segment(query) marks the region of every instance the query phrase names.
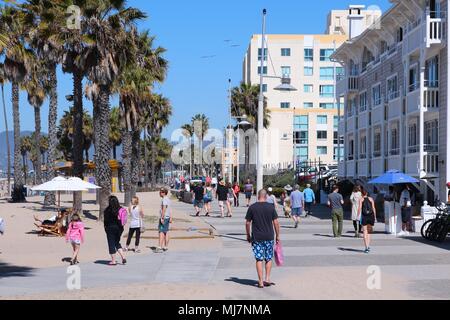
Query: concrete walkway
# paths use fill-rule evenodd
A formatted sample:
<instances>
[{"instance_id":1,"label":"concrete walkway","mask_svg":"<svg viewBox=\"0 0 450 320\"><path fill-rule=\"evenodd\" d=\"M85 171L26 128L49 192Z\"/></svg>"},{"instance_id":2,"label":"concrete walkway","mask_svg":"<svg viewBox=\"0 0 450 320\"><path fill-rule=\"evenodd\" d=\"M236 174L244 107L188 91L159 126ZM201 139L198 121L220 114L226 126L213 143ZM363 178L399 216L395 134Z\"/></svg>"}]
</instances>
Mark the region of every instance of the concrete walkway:
<instances>
[{"instance_id":1,"label":"concrete walkway","mask_svg":"<svg viewBox=\"0 0 450 320\"><path fill-rule=\"evenodd\" d=\"M128 265L112 267L105 265L106 261L80 264L83 289L140 284L197 284L206 285L217 290L224 288L223 298L238 299L303 299L307 298L336 299L388 298L397 299L450 299L450 241L440 244L428 243L417 234L403 239L384 234L384 225L376 224L371 254L364 254L362 240L353 238L353 227L350 221L345 221L343 238L332 239L328 208L320 206L315 208L314 216L303 220L298 229L294 229L292 221L281 217L282 240L285 256L285 266L273 270L273 280L278 283L275 287L262 290L256 289L254 263L249 245L245 240L244 220L246 207L234 208L233 218L220 219L216 201L213 216L209 218L199 217L214 228L223 245L216 250L203 251L199 250L170 251L162 254L153 254L147 247L145 253L128 257ZM66 291L67 267L30 270L0 265L0 296L5 297ZM367 284L369 266L376 266L381 272L381 287L376 290L368 289ZM195 213L191 206L175 201L172 206L189 214ZM185 299L196 299L194 295Z\"/></svg>"}]
</instances>

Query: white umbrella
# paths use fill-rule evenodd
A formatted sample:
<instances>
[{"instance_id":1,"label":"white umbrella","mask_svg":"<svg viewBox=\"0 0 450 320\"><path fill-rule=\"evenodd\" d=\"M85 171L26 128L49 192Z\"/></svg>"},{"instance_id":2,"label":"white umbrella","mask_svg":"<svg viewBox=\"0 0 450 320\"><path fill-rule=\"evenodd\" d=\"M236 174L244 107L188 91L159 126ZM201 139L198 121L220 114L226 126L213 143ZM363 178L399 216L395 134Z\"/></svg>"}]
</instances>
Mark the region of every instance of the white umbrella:
<instances>
[{"instance_id":1,"label":"white umbrella","mask_svg":"<svg viewBox=\"0 0 450 320\"><path fill-rule=\"evenodd\" d=\"M96 185L85 181L77 177L72 177L67 180L75 187L78 187L84 190L99 189L101 189L102 188Z\"/></svg>"},{"instance_id":2,"label":"white umbrella","mask_svg":"<svg viewBox=\"0 0 450 320\"><path fill-rule=\"evenodd\" d=\"M60 206L60 191L66 192L87 191L88 189L84 186L80 186L80 184L76 182L70 180L63 177L56 177L50 181L32 188L33 191L43 191L58 192L58 209Z\"/></svg>"}]
</instances>

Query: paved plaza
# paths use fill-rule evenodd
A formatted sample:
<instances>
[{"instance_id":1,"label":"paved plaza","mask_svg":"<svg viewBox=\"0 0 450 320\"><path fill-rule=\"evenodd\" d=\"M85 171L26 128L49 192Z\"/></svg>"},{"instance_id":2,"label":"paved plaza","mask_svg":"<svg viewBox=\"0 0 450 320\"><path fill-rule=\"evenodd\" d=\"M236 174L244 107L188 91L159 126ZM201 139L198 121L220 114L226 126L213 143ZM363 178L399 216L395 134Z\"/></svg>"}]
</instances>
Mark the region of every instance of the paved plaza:
<instances>
[{"instance_id":1,"label":"paved plaza","mask_svg":"<svg viewBox=\"0 0 450 320\"><path fill-rule=\"evenodd\" d=\"M272 277L277 286L263 289L256 288L254 264L249 245L246 241L244 222L246 207L234 208L233 218L218 218L219 212L215 201L213 217L202 219L213 227L221 242L217 250L196 250L172 251L162 254L154 254L147 245L142 255L129 256L127 266L108 267L105 260L81 264L83 290L107 288L124 288L130 285L144 285L149 287L163 285L182 288L200 286L206 290L202 295L182 295L158 297L165 299L177 298L188 299L206 298L243 299L354 299L376 298L381 299L450 299L450 241L440 244L431 243L422 239L419 234L405 238L399 238L384 234L384 224L376 224L371 254L364 254L362 239L355 239L351 221L345 220L343 237L339 239L332 238L329 210L322 206L316 206L314 216L302 220L298 229L294 229L292 220L281 217L281 236L285 257L285 266L274 268ZM0 264L0 296L4 298L19 296L28 296L66 292L67 267L32 269ZM371 265L380 270L380 282L377 288L368 288L367 281ZM195 213L192 206L174 200L173 207L189 214Z\"/></svg>"}]
</instances>

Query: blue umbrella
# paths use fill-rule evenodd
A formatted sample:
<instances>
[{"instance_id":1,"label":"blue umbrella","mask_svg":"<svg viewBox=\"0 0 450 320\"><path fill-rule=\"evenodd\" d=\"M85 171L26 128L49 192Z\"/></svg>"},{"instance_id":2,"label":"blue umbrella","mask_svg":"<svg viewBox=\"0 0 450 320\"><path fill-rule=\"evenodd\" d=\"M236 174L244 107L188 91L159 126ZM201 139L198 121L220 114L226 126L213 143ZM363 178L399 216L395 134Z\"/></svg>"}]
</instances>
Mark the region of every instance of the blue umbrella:
<instances>
[{"instance_id":1,"label":"blue umbrella","mask_svg":"<svg viewBox=\"0 0 450 320\"><path fill-rule=\"evenodd\" d=\"M416 179L397 170L390 170L381 176L369 181L369 184L379 184L392 185L396 184L413 183L417 183L420 181Z\"/></svg>"}]
</instances>

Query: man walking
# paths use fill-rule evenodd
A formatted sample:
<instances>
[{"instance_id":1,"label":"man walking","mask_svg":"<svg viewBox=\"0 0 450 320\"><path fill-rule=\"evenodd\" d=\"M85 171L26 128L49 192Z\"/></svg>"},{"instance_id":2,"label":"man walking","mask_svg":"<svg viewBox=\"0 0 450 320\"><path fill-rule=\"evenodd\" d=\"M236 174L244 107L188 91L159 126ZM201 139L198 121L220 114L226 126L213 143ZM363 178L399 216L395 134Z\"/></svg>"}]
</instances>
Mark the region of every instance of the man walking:
<instances>
[{"instance_id":1,"label":"man walking","mask_svg":"<svg viewBox=\"0 0 450 320\"><path fill-rule=\"evenodd\" d=\"M343 228L343 221L344 215L342 206L344 203L342 195L339 192L339 186L335 185L332 193L328 195L328 205L331 209L332 222L333 232L334 237L337 238L341 237Z\"/></svg>"},{"instance_id":2,"label":"man walking","mask_svg":"<svg viewBox=\"0 0 450 320\"><path fill-rule=\"evenodd\" d=\"M303 191L305 200L305 218L312 214L311 209L313 204L315 204L315 196L314 192L311 188L311 184L307 184L306 189Z\"/></svg>"},{"instance_id":3,"label":"man walking","mask_svg":"<svg viewBox=\"0 0 450 320\"><path fill-rule=\"evenodd\" d=\"M267 192L261 189L258 193L258 202L250 206L246 215L246 227L247 241L252 244L252 249L256 262L256 266L258 278L258 287L261 288L268 287L275 284L271 282L270 275L272 266L272 262L274 250L274 235L277 244L280 240L280 228L278 220L278 216L273 205L267 203ZM263 262L265 262L265 280L263 280Z\"/></svg>"},{"instance_id":4,"label":"man walking","mask_svg":"<svg viewBox=\"0 0 450 320\"><path fill-rule=\"evenodd\" d=\"M299 185L296 185L294 189L296 189L292 192L290 196L291 204L291 212L295 225L294 227L297 228L299 223L301 214L304 207L305 202L303 193L299 191L300 187Z\"/></svg>"},{"instance_id":5,"label":"man walking","mask_svg":"<svg viewBox=\"0 0 450 320\"><path fill-rule=\"evenodd\" d=\"M203 209L203 205L205 190L205 188L197 182L194 187L192 191L194 198L193 204L196 211L196 215L197 217L199 216L202 209Z\"/></svg>"},{"instance_id":6,"label":"man walking","mask_svg":"<svg viewBox=\"0 0 450 320\"><path fill-rule=\"evenodd\" d=\"M253 193L253 185L250 180L251 179L247 179L247 182L244 186L244 191L247 203L247 207L251 206L250 205L251 198Z\"/></svg>"},{"instance_id":7,"label":"man walking","mask_svg":"<svg viewBox=\"0 0 450 320\"><path fill-rule=\"evenodd\" d=\"M405 235L409 235L410 225L411 220L412 216L412 205L410 193L410 189L409 185L405 185L405 187L401 194L400 199L401 208L402 226L402 230L398 235L400 236Z\"/></svg>"}]
</instances>

